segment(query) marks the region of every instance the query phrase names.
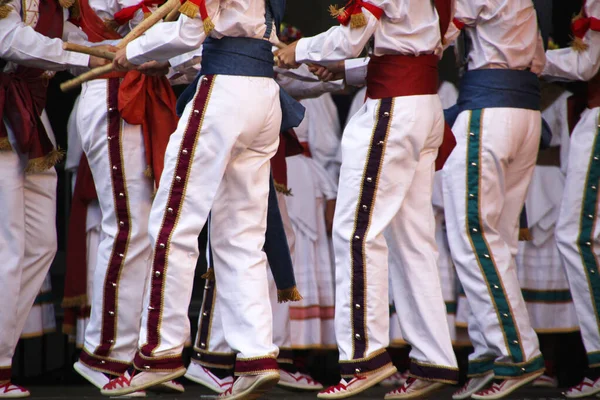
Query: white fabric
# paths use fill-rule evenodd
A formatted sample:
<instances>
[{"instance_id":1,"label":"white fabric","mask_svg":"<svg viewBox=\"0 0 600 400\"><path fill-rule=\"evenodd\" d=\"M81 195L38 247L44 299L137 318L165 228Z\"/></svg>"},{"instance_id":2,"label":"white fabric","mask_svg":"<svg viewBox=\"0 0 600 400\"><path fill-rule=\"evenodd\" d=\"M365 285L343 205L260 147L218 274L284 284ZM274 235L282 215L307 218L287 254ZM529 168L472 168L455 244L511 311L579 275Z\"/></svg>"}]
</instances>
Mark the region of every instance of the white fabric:
<instances>
[{"instance_id":1,"label":"white fabric","mask_svg":"<svg viewBox=\"0 0 600 400\"><path fill-rule=\"evenodd\" d=\"M544 66L545 61L543 43L538 28L536 13L532 0L498 0L492 4L487 0L457 0L455 18L465 25L465 29L470 42L470 50L468 58L468 70L482 69L486 68L523 70L529 68L536 74L540 74ZM458 36L459 32L453 22L446 34L448 44ZM511 21L508 30L506 21Z\"/></svg>"},{"instance_id":2,"label":"white fabric","mask_svg":"<svg viewBox=\"0 0 600 400\"><path fill-rule=\"evenodd\" d=\"M8 16L0 19L0 58L10 62L4 67L4 72L16 69L16 63L23 65L49 70L62 70L70 66L80 66L87 67L89 62L89 55L76 53L63 50L63 40L69 40L76 36L85 36L83 32L74 27L70 22L66 21L63 38L51 39L35 31L33 27L25 23L21 15L23 2L18 0L12 0L6 5L12 9Z\"/></svg>"},{"instance_id":3,"label":"white fabric","mask_svg":"<svg viewBox=\"0 0 600 400\"><path fill-rule=\"evenodd\" d=\"M443 110L449 108L453 106L457 103L458 97L458 90L454 84L448 81L442 81L438 89L438 94L440 98Z\"/></svg>"},{"instance_id":4,"label":"white fabric","mask_svg":"<svg viewBox=\"0 0 600 400\"><path fill-rule=\"evenodd\" d=\"M357 91L350 106L347 119L344 126L347 126L352 118L363 106L365 102L366 96L366 86Z\"/></svg>"},{"instance_id":5,"label":"white fabric","mask_svg":"<svg viewBox=\"0 0 600 400\"><path fill-rule=\"evenodd\" d=\"M182 216L171 231L167 261L168 268L163 273L164 285L162 319L171 323L159 325L160 343L154 352L155 356L180 354L189 331L188 309L192 288L194 271L198 255L197 238L210 210L211 214L211 237L216 279L221 290L217 290L217 299L222 307L224 335L229 345L242 358L271 355L276 356L277 349L272 342L272 311L269 302L265 301L268 296L266 258L262 250L265 236L269 171L269 159L276 153L281 116L279 101L279 86L271 79L250 77L218 75L214 77L195 148L189 150L190 168L185 179L187 189L178 213ZM188 103L177 129L170 139L165 158L165 167L151 212L149 231L153 247L157 242L171 186L183 178L175 179L174 173L188 121L191 117L194 101ZM140 339L140 347L147 341L148 311L144 309ZM210 83L201 78L198 86ZM229 118L222 118L225 112Z\"/></svg>"},{"instance_id":6,"label":"white fabric","mask_svg":"<svg viewBox=\"0 0 600 400\"><path fill-rule=\"evenodd\" d=\"M198 48L206 38L203 26L203 21L198 17L191 19L182 14L177 21L157 24L149 30L141 37L131 43L127 47L127 59L134 64L141 64L151 60L165 61ZM266 31L265 18L265 2L249 0L206 0L206 6L208 14L215 26L210 36L217 39L226 36L262 39ZM278 43L274 25L270 37L271 43Z\"/></svg>"},{"instance_id":7,"label":"white fabric","mask_svg":"<svg viewBox=\"0 0 600 400\"><path fill-rule=\"evenodd\" d=\"M351 86L361 86L366 83L367 67L369 62L369 58L367 57L365 58L349 59L344 62L344 71L346 83ZM349 115L354 115L354 113L350 113Z\"/></svg>"},{"instance_id":8,"label":"white fabric","mask_svg":"<svg viewBox=\"0 0 600 400\"><path fill-rule=\"evenodd\" d=\"M313 37L299 39L296 50L296 61L301 62L311 61L317 63L335 61L339 61L358 56L372 37L374 37L374 55L379 56L386 54L393 54L418 55L435 53L440 57L443 51L440 35L439 19L436 11L431 2L426 1L394 0L370 0L369 3L382 9L384 13L379 20L364 7L363 10L367 23L365 27L355 28L341 25L332 27L327 31Z\"/></svg>"},{"instance_id":9,"label":"white fabric","mask_svg":"<svg viewBox=\"0 0 600 400\"><path fill-rule=\"evenodd\" d=\"M51 295L52 291L50 276L49 272L45 278L40 289L38 296L50 296L50 299L44 298L36 299L28 315L20 336L22 338L29 338L38 337L56 330L56 324L54 308Z\"/></svg>"},{"instance_id":10,"label":"white fabric","mask_svg":"<svg viewBox=\"0 0 600 400\"><path fill-rule=\"evenodd\" d=\"M344 89L344 81L340 80L327 82L320 81L315 75L310 72L304 63L298 69L283 69L275 67L276 79L279 84L283 87L289 95L298 100L303 99L316 98L326 93L339 91Z\"/></svg>"},{"instance_id":11,"label":"white fabric","mask_svg":"<svg viewBox=\"0 0 600 400\"><path fill-rule=\"evenodd\" d=\"M598 324L596 311L598 306L595 301L587 277L586 268L593 275L598 273L597 268L587 263L583 263L580 246L588 246L586 242L580 243L579 235L583 218L590 218L582 214L582 205L584 193L589 192L596 193L597 182L586 182L589 172L598 167L597 155L593 152L594 144L597 139L600 120L600 108L586 109L572 134L565 188L560 209L559 217L556 228L556 238L567 275L577 314L585 347L588 354L600 351L600 332ZM599 256L600 228L596 222L592 231L591 249L597 261ZM591 215L595 221L597 214ZM598 200L596 194L596 210Z\"/></svg>"},{"instance_id":12,"label":"white fabric","mask_svg":"<svg viewBox=\"0 0 600 400\"><path fill-rule=\"evenodd\" d=\"M435 160L443 132L443 117L438 95L398 97L394 99L388 136L385 143L384 156L376 189L374 208L368 211L371 215L371 221L364 241L366 281L366 329L368 344L365 357L387 347L389 343L388 294L388 246L390 258L390 271L394 289L394 295L403 334L412 347L411 358L432 365L447 367L457 367L445 318L445 309L436 261L437 254L434 236L435 222L430 201ZM351 360L353 341L351 311L355 306L349 296L352 279L350 245L354 234L355 214L360 206L358 202L365 164L380 101L368 99L363 107L353 116L345 130L342 141L343 157L335 217L333 238L336 258L336 332L341 360ZM425 114L418 110L429 110Z\"/></svg>"},{"instance_id":13,"label":"white fabric","mask_svg":"<svg viewBox=\"0 0 600 400\"><path fill-rule=\"evenodd\" d=\"M507 108L492 108L481 111L480 153L478 165L467 164L467 139L475 137L470 132L471 111L464 111L458 117L453 127L457 143L443 170L444 207L450 248L459 277L475 316L469 320L469 333L476 352L470 355L470 360L490 356L498 362L514 363L502 327L500 318L506 318L497 313L495 304L490 297L490 291L502 289L498 287L489 287L478 261L467 229L466 202L469 197L466 185L467 167L472 172L480 171L479 180L479 217L482 231L490 256L493 261L520 338L520 347L525 362L540 355L537 337L531 326L519 285L514 257L517 251L519 217L534 167L541 130L541 120L539 111Z\"/></svg>"},{"instance_id":14,"label":"white fabric","mask_svg":"<svg viewBox=\"0 0 600 400\"><path fill-rule=\"evenodd\" d=\"M119 136L110 139L119 142L121 155L120 160L111 159L109 154L108 125L108 80L94 80L83 85L77 112L77 130L92 173L102 215L102 239L97 252L97 263L95 267L89 266L88 271L94 271L94 279L91 315L85 334L85 349L89 354L93 353L101 343L103 319L116 319L115 341L109 353L108 358L130 364L136 351L144 290L149 269L149 261L151 254L150 242L148 238L148 218L150 211L153 183L144 173L146 165L143 136L141 126L128 124L121 119ZM107 282L109 263L117 243L116 236L120 226L115 207L115 199L121 197L114 188L112 176L116 173L112 166L117 163L122 163L122 171L126 185L126 197L129 221L125 221L130 231L126 249L120 268L118 282ZM104 288L114 283L118 284L116 310L104 309Z\"/></svg>"}]
</instances>

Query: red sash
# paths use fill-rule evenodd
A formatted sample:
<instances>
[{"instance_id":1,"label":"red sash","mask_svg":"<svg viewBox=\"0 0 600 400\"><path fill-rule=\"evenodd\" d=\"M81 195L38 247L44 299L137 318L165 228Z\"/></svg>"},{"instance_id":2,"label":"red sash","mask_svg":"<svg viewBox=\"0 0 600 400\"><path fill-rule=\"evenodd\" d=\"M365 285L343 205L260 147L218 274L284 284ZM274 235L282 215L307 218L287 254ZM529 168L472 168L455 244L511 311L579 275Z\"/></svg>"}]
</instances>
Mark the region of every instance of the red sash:
<instances>
[{"instance_id":1,"label":"red sash","mask_svg":"<svg viewBox=\"0 0 600 400\"><path fill-rule=\"evenodd\" d=\"M40 118L46 103L47 79L43 77L44 70L19 65L15 72L7 73L0 72L0 119L5 118L13 130L17 144L17 151L28 155L29 160L26 172L39 172L50 168L62 158L62 153L55 150L42 123ZM63 9L57 0L41 0L39 4L39 18L34 30L50 38L61 38L63 33ZM0 150L10 150L7 131L4 123L0 123Z\"/></svg>"},{"instance_id":2,"label":"red sash","mask_svg":"<svg viewBox=\"0 0 600 400\"><path fill-rule=\"evenodd\" d=\"M278 190L287 193L289 192L287 188L287 167L285 158L303 153L303 148L298 139L293 129L280 133L280 140L278 150L271 160L271 168L274 181Z\"/></svg>"}]
</instances>

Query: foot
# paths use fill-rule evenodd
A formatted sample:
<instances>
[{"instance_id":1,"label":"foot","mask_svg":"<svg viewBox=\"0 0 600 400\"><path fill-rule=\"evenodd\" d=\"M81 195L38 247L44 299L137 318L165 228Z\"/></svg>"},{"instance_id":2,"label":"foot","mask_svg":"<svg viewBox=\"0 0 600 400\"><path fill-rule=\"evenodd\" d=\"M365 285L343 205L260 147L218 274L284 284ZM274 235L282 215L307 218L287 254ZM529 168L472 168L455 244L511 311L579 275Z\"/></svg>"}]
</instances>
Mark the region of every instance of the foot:
<instances>
[{"instance_id":1,"label":"foot","mask_svg":"<svg viewBox=\"0 0 600 400\"><path fill-rule=\"evenodd\" d=\"M280 379L277 385L287 388L302 390L319 390L323 389L323 385L311 378L309 375L298 372L294 373L291 373L283 370L279 370L280 375Z\"/></svg>"},{"instance_id":2,"label":"foot","mask_svg":"<svg viewBox=\"0 0 600 400\"><path fill-rule=\"evenodd\" d=\"M317 396L318 398L327 399L340 399L350 397L362 392L377 384L397 372L397 368L391 365L378 371L370 373L369 375L356 375L349 381L342 379L338 385L332 386L325 390L320 392Z\"/></svg>"},{"instance_id":3,"label":"foot","mask_svg":"<svg viewBox=\"0 0 600 400\"><path fill-rule=\"evenodd\" d=\"M185 389L183 385L174 380L169 380L171 381L164 382L156 386L150 388L152 392L165 393L171 393L175 394L180 393L184 393Z\"/></svg>"},{"instance_id":4,"label":"foot","mask_svg":"<svg viewBox=\"0 0 600 400\"><path fill-rule=\"evenodd\" d=\"M246 375L237 378L233 384L228 387L225 391L218 396L218 399L225 400L253 400L257 399L276 385L280 378L279 372L268 372L263 374L253 375Z\"/></svg>"},{"instance_id":5,"label":"foot","mask_svg":"<svg viewBox=\"0 0 600 400\"><path fill-rule=\"evenodd\" d=\"M384 399L388 400L399 399L409 399L422 397L440 389L445 385L439 382L428 381L421 379L409 377L401 387L385 395Z\"/></svg>"},{"instance_id":6,"label":"foot","mask_svg":"<svg viewBox=\"0 0 600 400\"><path fill-rule=\"evenodd\" d=\"M386 387L394 387L403 385L409 377L408 372L408 371L402 372L404 373L397 372L380 382L379 385Z\"/></svg>"},{"instance_id":7,"label":"foot","mask_svg":"<svg viewBox=\"0 0 600 400\"><path fill-rule=\"evenodd\" d=\"M557 388L558 386L558 382L556 378L544 374L535 380L533 381L532 386L536 387L553 388Z\"/></svg>"},{"instance_id":8,"label":"foot","mask_svg":"<svg viewBox=\"0 0 600 400\"><path fill-rule=\"evenodd\" d=\"M511 379L503 380L497 383L493 383L491 387L482 390L472 395L472 398L482 400L486 399L493 400L502 398L513 392L519 388L528 384L541 376L544 372L539 372L533 374L515 379Z\"/></svg>"},{"instance_id":9,"label":"foot","mask_svg":"<svg viewBox=\"0 0 600 400\"><path fill-rule=\"evenodd\" d=\"M74 370L80 375L85 378L89 382L98 388L102 390L104 386L110 382L111 377L103 372L97 371L78 361L74 365ZM131 393L126 396L128 397L146 397L146 392L142 390L138 393Z\"/></svg>"},{"instance_id":10,"label":"foot","mask_svg":"<svg viewBox=\"0 0 600 400\"><path fill-rule=\"evenodd\" d=\"M222 393L232 385L234 381L234 376L229 376L222 379L213 374L210 370L198 364L191 362L184 376L188 379L205 387L217 393Z\"/></svg>"},{"instance_id":11,"label":"foot","mask_svg":"<svg viewBox=\"0 0 600 400\"><path fill-rule=\"evenodd\" d=\"M127 395L137 391L156 386L163 383L177 378L185 374L186 370L182 368L175 371L159 372L140 372L133 370L132 372L128 371L119 377L112 380L102 388L101 393L108 396L116 396Z\"/></svg>"},{"instance_id":12,"label":"foot","mask_svg":"<svg viewBox=\"0 0 600 400\"><path fill-rule=\"evenodd\" d=\"M0 385L0 399L7 398L22 398L30 396L30 392L26 389L17 385L13 384L10 381Z\"/></svg>"},{"instance_id":13,"label":"foot","mask_svg":"<svg viewBox=\"0 0 600 400\"><path fill-rule=\"evenodd\" d=\"M592 396L600 392L600 378L594 381L586 377L581 383L567 390L563 395L568 398L580 398Z\"/></svg>"},{"instance_id":14,"label":"foot","mask_svg":"<svg viewBox=\"0 0 600 400\"><path fill-rule=\"evenodd\" d=\"M481 390L486 386L493 380L494 376L493 370L488 373L488 374L480 376L470 378L461 389L455 392L452 397L455 400L460 400L470 398L472 395Z\"/></svg>"}]
</instances>

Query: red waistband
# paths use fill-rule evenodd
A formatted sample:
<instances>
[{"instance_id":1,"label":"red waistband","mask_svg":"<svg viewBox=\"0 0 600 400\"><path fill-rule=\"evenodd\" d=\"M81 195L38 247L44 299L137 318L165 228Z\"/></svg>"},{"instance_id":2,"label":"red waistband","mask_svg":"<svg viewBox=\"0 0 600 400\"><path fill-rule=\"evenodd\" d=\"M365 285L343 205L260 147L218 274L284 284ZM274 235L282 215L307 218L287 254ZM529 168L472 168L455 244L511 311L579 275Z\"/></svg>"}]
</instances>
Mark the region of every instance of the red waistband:
<instances>
[{"instance_id":1,"label":"red waistband","mask_svg":"<svg viewBox=\"0 0 600 400\"><path fill-rule=\"evenodd\" d=\"M303 148L303 150L302 154L307 157L310 158L312 158L312 156L308 142L300 142Z\"/></svg>"},{"instance_id":2,"label":"red waistband","mask_svg":"<svg viewBox=\"0 0 600 400\"><path fill-rule=\"evenodd\" d=\"M434 54L417 56L396 55L372 56L368 64L367 81L367 97L374 99L405 96L437 94L438 88L438 66L439 58Z\"/></svg>"}]
</instances>

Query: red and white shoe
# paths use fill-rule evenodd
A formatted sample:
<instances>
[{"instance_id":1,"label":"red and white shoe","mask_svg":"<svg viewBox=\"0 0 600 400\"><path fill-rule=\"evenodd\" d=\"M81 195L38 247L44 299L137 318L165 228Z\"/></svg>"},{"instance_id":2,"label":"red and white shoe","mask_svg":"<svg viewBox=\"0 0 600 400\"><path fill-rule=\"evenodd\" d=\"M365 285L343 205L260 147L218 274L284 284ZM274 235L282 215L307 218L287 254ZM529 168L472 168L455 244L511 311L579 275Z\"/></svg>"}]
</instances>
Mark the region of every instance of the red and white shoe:
<instances>
[{"instance_id":1,"label":"red and white shoe","mask_svg":"<svg viewBox=\"0 0 600 400\"><path fill-rule=\"evenodd\" d=\"M368 389L397 372L396 367L390 365L378 371L371 373L368 375L356 375L349 381L342 379L339 384L332 386L321 392L317 395L318 398L327 399L340 399L350 397L362 392Z\"/></svg>"},{"instance_id":2,"label":"red and white shoe","mask_svg":"<svg viewBox=\"0 0 600 400\"><path fill-rule=\"evenodd\" d=\"M26 389L17 385L13 384L10 381L0 385L0 398L22 398L30 396L30 392Z\"/></svg>"},{"instance_id":3,"label":"red and white shoe","mask_svg":"<svg viewBox=\"0 0 600 400\"><path fill-rule=\"evenodd\" d=\"M486 399L493 400L502 398L540 377L543 373L543 371L515 379L508 379L504 380L499 383L494 383L491 387L482 390L470 396L474 399L484 400Z\"/></svg>"},{"instance_id":4,"label":"red and white shoe","mask_svg":"<svg viewBox=\"0 0 600 400\"><path fill-rule=\"evenodd\" d=\"M408 371L402 372L404 373L397 372L385 379L379 383L380 386L389 387L394 387L403 385L406 381L408 379L409 375Z\"/></svg>"},{"instance_id":5,"label":"red and white shoe","mask_svg":"<svg viewBox=\"0 0 600 400\"><path fill-rule=\"evenodd\" d=\"M549 376L544 374L535 380L533 381L532 386L535 387L553 388L557 388L558 386L558 380L554 377Z\"/></svg>"},{"instance_id":6,"label":"red and white shoe","mask_svg":"<svg viewBox=\"0 0 600 400\"><path fill-rule=\"evenodd\" d=\"M132 374L127 371L119 377L112 380L102 388L101 393L108 396L115 396L130 395L131 393L153 387L172 380L184 375L186 371L184 367L175 371L161 372L138 372L134 370Z\"/></svg>"},{"instance_id":7,"label":"red and white shoe","mask_svg":"<svg viewBox=\"0 0 600 400\"><path fill-rule=\"evenodd\" d=\"M171 381L164 382L156 386L150 388L151 391L159 393L171 393L175 394L180 393L184 393L185 389L183 385L174 380L169 380Z\"/></svg>"},{"instance_id":8,"label":"red and white shoe","mask_svg":"<svg viewBox=\"0 0 600 400\"><path fill-rule=\"evenodd\" d=\"M198 364L191 362L187 369L184 377L209 389L217 393L222 393L234 383L234 376L229 376L222 379L213 374L210 370Z\"/></svg>"},{"instance_id":9,"label":"red and white shoe","mask_svg":"<svg viewBox=\"0 0 600 400\"><path fill-rule=\"evenodd\" d=\"M287 388L295 389L300 390L319 390L323 389L323 385L313 379L309 375L298 372L294 373L291 373L283 370L279 370L280 375L280 379L277 385Z\"/></svg>"},{"instance_id":10,"label":"red and white shoe","mask_svg":"<svg viewBox=\"0 0 600 400\"><path fill-rule=\"evenodd\" d=\"M563 395L568 398L582 398L592 396L600 392L600 378L594 381L586 377L581 383L567 390Z\"/></svg>"},{"instance_id":11,"label":"red and white shoe","mask_svg":"<svg viewBox=\"0 0 600 400\"><path fill-rule=\"evenodd\" d=\"M101 389L110 382L110 378L104 373L93 369L84 364L78 361L73 366L75 371L89 382L99 389ZM142 391L131 393L126 396L128 397L146 397L146 392L142 390Z\"/></svg>"},{"instance_id":12,"label":"red and white shoe","mask_svg":"<svg viewBox=\"0 0 600 400\"><path fill-rule=\"evenodd\" d=\"M409 377L405 383L399 388L386 394L384 399L388 400L401 399L410 399L424 396L440 389L445 385L439 382L428 381L412 377Z\"/></svg>"},{"instance_id":13,"label":"red and white shoe","mask_svg":"<svg viewBox=\"0 0 600 400\"><path fill-rule=\"evenodd\" d=\"M278 372L269 372L256 375L247 375L238 377L233 384L228 387L225 391L218 396L218 399L223 400L253 400L257 399L276 385L280 377Z\"/></svg>"},{"instance_id":14,"label":"red and white shoe","mask_svg":"<svg viewBox=\"0 0 600 400\"><path fill-rule=\"evenodd\" d=\"M474 394L482 389L486 386L493 380L494 376L494 372L490 371L488 374L480 376L470 378L465 384L462 388L457 391L452 395L452 399L457 400L461 400L469 398Z\"/></svg>"}]
</instances>

